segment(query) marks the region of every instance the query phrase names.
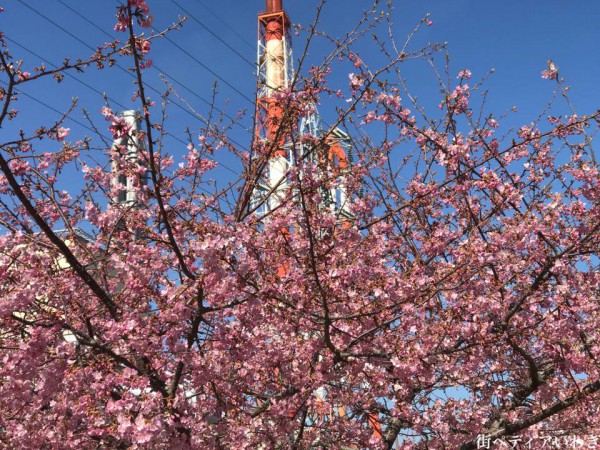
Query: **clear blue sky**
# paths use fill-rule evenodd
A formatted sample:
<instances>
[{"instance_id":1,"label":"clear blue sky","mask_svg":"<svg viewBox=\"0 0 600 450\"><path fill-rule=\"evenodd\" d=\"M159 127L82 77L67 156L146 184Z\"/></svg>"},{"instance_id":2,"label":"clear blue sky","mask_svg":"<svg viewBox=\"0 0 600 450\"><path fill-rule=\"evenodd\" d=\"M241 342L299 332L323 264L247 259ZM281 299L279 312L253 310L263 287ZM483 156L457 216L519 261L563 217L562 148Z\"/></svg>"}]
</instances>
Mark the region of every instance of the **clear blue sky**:
<instances>
[{"instance_id":1,"label":"clear blue sky","mask_svg":"<svg viewBox=\"0 0 600 450\"><path fill-rule=\"evenodd\" d=\"M517 105L520 111L509 120L525 123L533 121L552 95L553 84L539 77L549 59L553 60L569 84L574 105L579 113L594 112L600 105L600 51L596 48L600 40L600 0L545 0L506 0L501 2L478 0L396 0L393 21L395 35L401 40L428 11L434 26L424 28L414 41L412 50L427 42L448 42L452 74L463 68L470 68L476 81L493 67L497 70L486 85L489 89L488 109L499 113ZM156 28L163 29L179 17L190 14L182 29L169 35L187 54L166 40L155 43L151 54L155 65L186 86L174 85L195 110L206 116L209 107L200 99L210 100L212 86L217 78L206 67L220 76L216 106L232 115L245 108L250 111L231 135L246 148L250 144L254 93L256 85L252 65L256 57L256 14L264 8L264 0L147 0L154 13ZM65 57L88 56L91 52L85 44L96 46L109 38L77 14L77 12L111 35L125 40L125 34L113 32L116 1L94 1L58 0L14 0L4 3L5 12L0 15L1 29L7 36L52 63L59 63ZM99 127L106 127L98 111L103 105L102 96L68 77L60 86L53 82L40 83L25 89L29 95L57 110L66 110L72 97L79 97L79 107L71 116L79 122L86 123L81 111L82 106L88 110ZM132 79L123 71L115 67L101 71L91 68L75 77L127 108L131 108ZM372 3L366 0L328 0L318 28L334 36L342 36L360 19L363 9ZM433 106L439 102L439 91L427 64L416 62L402 68L408 84L426 105ZM32 129L57 117L57 113L30 99L20 98L19 105L23 115L0 131L3 141L10 139L16 128ZM167 123L168 131L180 139L185 139L184 129L188 126L196 137L202 123L179 108L171 106ZM293 22L308 25L314 17L317 0L284 0L284 6ZM29 71L43 61L9 41L13 56L24 61L23 68ZM309 51L309 61L317 62L332 49L324 40L316 40ZM364 45L358 47L361 58L375 66L379 57L366 42L370 39L368 34ZM347 68L341 68L332 74L332 85L347 88ZM147 81L156 89L164 91L157 68L147 70ZM75 122L70 122L72 137L77 139L90 132ZM320 107L322 115L330 120L333 116L333 105L324 102ZM215 176L230 180L234 173L219 168ZM179 141L171 140L172 152L178 155L184 147ZM235 172L241 169L229 157L221 160ZM293 41L298 53L304 44L301 35ZM226 42L235 52L209 32L207 28ZM101 153L94 156L101 162L104 157ZM156 99L159 95L151 91L150 95ZM61 30L47 19L68 31Z\"/></svg>"}]
</instances>

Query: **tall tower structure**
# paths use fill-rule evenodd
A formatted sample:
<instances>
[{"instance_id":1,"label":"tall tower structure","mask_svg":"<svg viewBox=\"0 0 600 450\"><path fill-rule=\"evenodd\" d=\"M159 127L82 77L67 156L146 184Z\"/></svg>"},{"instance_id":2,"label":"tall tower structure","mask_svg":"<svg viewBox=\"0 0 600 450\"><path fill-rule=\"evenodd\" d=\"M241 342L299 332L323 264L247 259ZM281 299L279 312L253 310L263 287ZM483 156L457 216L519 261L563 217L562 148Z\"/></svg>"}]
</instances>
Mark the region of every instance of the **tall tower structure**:
<instances>
[{"instance_id":1,"label":"tall tower structure","mask_svg":"<svg viewBox=\"0 0 600 450\"><path fill-rule=\"evenodd\" d=\"M282 6L282 0L266 0L266 11L258 15L258 52L257 56L258 86L256 110L255 143L256 148L261 155L267 158L266 171L261 190L265 196L270 192L269 198L265 202L267 209L273 209L279 204L288 186L286 173L293 162L293 157L287 144L290 140L291 126L291 120L285 117L282 95L290 86L293 73L291 47L290 21Z\"/></svg>"},{"instance_id":2,"label":"tall tower structure","mask_svg":"<svg viewBox=\"0 0 600 450\"><path fill-rule=\"evenodd\" d=\"M262 212L275 209L286 195L289 185L287 175L289 168L295 164L295 158L300 158L305 162L311 162L320 166L322 170L321 176L327 181L322 189L324 201L322 207L331 209L339 215L341 219L349 217L346 188L343 182L343 174L349 163L350 148L348 135L338 128L324 134L318 113L314 112L299 119L286 113L286 94L291 87L294 75L289 17L283 9L282 0L266 0L266 11L258 15L258 49L257 53L258 85L256 105L256 118L254 138L255 153L262 166L255 168L260 174L259 180L253 191L253 203L263 205ZM315 148L302 145L302 135L310 135L321 140L322 144ZM296 148L291 147L294 141Z\"/></svg>"},{"instance_id":3,"label":"tall tower structure","mask_svg":"<svg viewBox=\"0 0 600 450\"><path fill-rule=\"evenodd\" d=\"M349 135L339 128L324 130L315 105L307 109L314 111L299 118L289 113L290 109L286 103L294 77L289 18L283 8L282 0L266 0L266 10L258 15L258 43L257 58L258 80L254 137L254 152L258 167L254 168L257 181L252 194L253 209L265 213L278 207L289 192L288 170L295 164L300 162L314 165L318 176L323 182L320 188L322 201L319 207L335 213L342 227L348 226L350 215L347 188L345 184L345 174L352 160L352 150ZM316 402L310 413L309 421L314 425L326 420L327 416L347 416L346 407L339 405L326 407L327 388L321 387L314 391ZM368 416L368 423L375 435L382 436L381 427L375 414ZM303 144L303 136L311 136L313 144ZM278 272L280 276L285 275L289 268L283 266ZM285 232L294 232L285 227ZM297 175L303 177L301 169Z\"/></svg>"},{"instance_id":4,"label":"tall tower structure","mask_svg":"<svg viewBox=\"0 0 600 450\"><path fill-rule=\"evenodd\" d=\"M121 147L126 150L122 153L129 163L139 163L139 153L142 145L139 138L140 124L141 120L140 115L137 111L133 110L122 111L120 115L129 128L129 132L124 136L114 141L113 147ZM112 163L112 171L113 175L111 181L112 186L123 186L113 198L113 203L132 205L136 205L138 201L135 184L141 181L142 185L147 183L147 175L142 176L140 181L133 176L128 176L121 171L117 170L117 165L114 160Z\"/></svg>"}]
</instances>

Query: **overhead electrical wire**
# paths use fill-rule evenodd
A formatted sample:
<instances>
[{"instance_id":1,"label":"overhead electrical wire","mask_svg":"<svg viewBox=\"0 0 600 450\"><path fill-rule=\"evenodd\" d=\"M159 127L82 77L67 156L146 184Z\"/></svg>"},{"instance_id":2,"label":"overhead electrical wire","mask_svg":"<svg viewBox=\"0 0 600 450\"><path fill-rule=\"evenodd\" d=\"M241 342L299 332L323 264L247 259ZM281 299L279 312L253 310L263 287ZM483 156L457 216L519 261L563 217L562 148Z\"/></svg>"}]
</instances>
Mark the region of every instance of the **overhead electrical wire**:
<instances>
[{"instance_id":1,"label":"overhead electrical wire","mask_svg":"<svg viewBox=\"0 0 600 450\"><path fill-rule=\"evenodd\" d=\"M97 50L92 46L85 42L81 39L63 27L59 24L31 6L27 4L22 0L16 0L20 3L53 25L61 30L86 47L92 51L96 52ZM135 75L129 71L118 64L115 64L115 66L125 73L127 73L130 77L135 78ZM154 92L162 96L162 93L151 85L147 86ZM198 118L189 111L186 111L194 117ZM175 104L179 107L185 110L185 108L181 107L181 105ZM115 39L112 36L108 35L111 39ZM81 14L77 13L82 17L84 17ZM219 79L224 80L216 75ZM103 33L107 33L106 32L102 30ZM71 7L70 9L75 12Z\"/></svg>"},{"instance_id":2,"label":"overhead electrical wire","mask_svg":"<svg viewBox=\"0 0 600 450\"><path fill-rule=\"evenodd\" d=\"M73 118L68 114L66 114L62 111L59 110L37 98L22 91L15 91L14 93L17 95L23 95L29 99L34 101L52 111L66 118L76 124L94 133L98 133L103 139L108 141L112 140L108 136L100 134L98 131L83 123ZM5 86L8 86L8 83L0 79L0 83Z\"/></svg>"},{"instance_id":3,"label":"overhead electrical wire","mask_svg":"<svg viewBox=\"0 0 600 450\"><path fill-rule=\"evenodd\" d=\"M14 93L17 95L22 95L34 101L52 111L60 115L64 115L66 119L94 133L97 133L102 139L109 142L112 138L102 134L98 131L83 123L73 118L69 114L65 114L59 110L33 96L30 95L22 91L15 91ZM212 193L204 188L200 187L199 189L207 194L212 195ZM0 79L0 83L6 86L9 85L5 82Z\"/></svg>"},{"instance_id":4,"label":"overhead electrical wire","mask_svg":"<svg viewBox=\"0 0 600 450\"><path fill-rule=\"evenodd\" d=\"M64 32L92 51L97 51L93 47L88 44L45 15L21 0L16 0L20 3ZM200 119L197 115L177 103L172 103L177 107L196 119ZM126 73L130 76L135 77L132 73L118 64L115 64L117 68ZM187 143L174 135L168 135L172 138L187 146ZM229 139L230 142L236 145L243 151L244 147L233 139ZM218 164L235 174L238 174L238 172L221 163ZM163 94L151 85L146 86L159 95ZM205 119L203 122L208 124Z\"/></svg>"},{"instance_id":5,"label":"overhead electrical wire","mask_svg":"<svg viewBox=\"0 0 600 450\"><path fill-rule=\"evenodd\" d=\"M22 0L16 0L21 4L39 16L43 18L94 52L98 50L86 43L77 36L48 17ZM200 65L225 84L250 102L253 103L246 95L215 72L180 46L172 41L168 36L165 36L166 39L174 43L174 45L185 53ZM128 70L116 64L116 66L127 73L131 73ZM149 86L151 90L158 92L159 94L161 93L151 86Z\"/></svg>"},{"instance_id":6,"label":"overhead electrical wire","mask_svg":"<svg viewBox=\"0 0 600 450\"><path fill-rule=\"evenodd\" d=\"M228 22L223 19L203 2L200 0L194 0L199 4L227 28L236 36L243 42L245 43L250 50L255 51L255 44L250 43L247 39L239 34Z\"/></svg>"},{"instance_id":7,"label":"overhead electrical wire","mask_svg":"<svg viewBox=\"0 0 600 450\"><path fill-rule=\"evenodd\" d=\"M180 8L184 13L198 24L214 37L222 43L251 67L254 68L256 67L255 63L247 59L244 55L240 53L233 47L227 42L219 36L187 10L175 0L170 0L173 4Z\"/></svg>"},{"instance_id":8,"label":"overhead electrical wire","mask_svg":"<svg viewBox=\"0 0 600 450\"><path fill-rule=\"evenodd\" d=\"M164 34L163 38L170 43L210 73L216 77L246 100L254 107L255 101L250 98L240 90L236 87L224 79L211 69L205 64L200 60L194 56L188 51L182 47L176 42L168 36Z\"/></svg>"},{"instance_id":9,"label":"overhead electrical wire","mask_svg":"<svg viewBox=\"0 0 600 450\"><path fill-rule=\"evenodd\" d=\"M33 56L40 59L43 63L48 65L57 70L59 67L33 51L22 44L9 37L5 36L4 39L14 44L27 52ZM63 73L68 77L81 84L87 88L100 95L104 97L105 94L84 81L73 75L70 72L66 71ZM113 99L108 99L119 107L124 110L128 108L119 102Z\"/></svg>"},{"instance_id":10,"label":"overhead electrical wire","mask_svg":"<svg viewBox=\"0 0 600 450\"><path fill-rule=\"evenodd\" d=\"M251 131L246 128L238 121L217 107L211 102L194 91L158 65L153 62L153 67L172 81L186 90L208 106L212 107L217 111L222 114L233 122L245 129L247 131ZM116 38L84 15L62 0L56 0L61 4L107 37L112 40L116 40Z\"/></svg>"},{"instance_id":11,"label":"overhead electrical wire","mask_svg":"<svg viewBox=\"0 0 600 450\"><path fill-rule=\"evenodd\" d=\"M152 66L172 81L179 85L207 105L222 114L236 125L248 132L252 131L245 127L236 119L235 119L222 110L217 107L211 102L198 94L192 89L188 87L183 83L157 65L156 63ZM116 40L116 38L75 9L62 0L58 0L61 4L93 27L112 40ZM186 113L210 126L206 119L197 116L177 103L173 103L179 108L185 111ZM242 144L230 138L230 141L241 149L246 150ZM227 82L216 73L215 75L226 84ZM155 92L161 94L161 93L151 86L148 86ZM45 16L41 16L45 18L56 26L56 24ZM90 48L90 46L80 40L80 42ZM158 32L154 27L153 31ZM133 74L128 73L133 77Z\"/></svg>"},{"instance_id":12,"label":"overhead electrical wire","mask_svg":"<svg viewBox=\"0 0 600 450\"><path fill-rule=\"evenodd\" d=\"M87 83L74 76L67 71L65 71L65 75L81 84L104 98L105 97L112 103L117 105L123 110L127 110L126 106L111 98L106 95ZM21 48L39 59L45 64L49 65L56 69L58 66L50 62L28 48L11 38L5 37L5 39ZM49 106L24 92L18 92L21 94L36 101L41 104L48 107L54 111L62 114L60 111ZM178 137L171 134L167 134L168 136L184 145L189 144ZM92 131L97 131L86 126L69 116L66 116L72 121ZM220 165L233 173L238 174L233 169L219 162ZM109 139L105 136L101 135L102 138ZM208 157L210 159L214 160L214 158Z\"/></svg>"}]
</instances>

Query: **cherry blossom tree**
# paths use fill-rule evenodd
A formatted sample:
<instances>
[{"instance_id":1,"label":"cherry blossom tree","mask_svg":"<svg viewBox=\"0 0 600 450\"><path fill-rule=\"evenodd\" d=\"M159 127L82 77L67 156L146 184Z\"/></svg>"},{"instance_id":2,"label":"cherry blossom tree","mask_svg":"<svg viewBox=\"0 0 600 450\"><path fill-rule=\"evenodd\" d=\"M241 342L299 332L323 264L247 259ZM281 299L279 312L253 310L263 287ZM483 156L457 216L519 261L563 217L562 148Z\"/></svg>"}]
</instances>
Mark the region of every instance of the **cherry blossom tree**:
<instances>
[{"instance_id":1,"label":"cherry blossom tree","mask_svg":"<svg viewBox=\"0 0 600 450\"><path fill-rule=\"evenodd\" d=\"M109 169L80 156L88 141L71 142L64 115L2 142L0 150L0 441L3 448L424 448L490 448L494 441L511 439L524 445L545 435L560 440L594 435L599 429L600 330L598 255L600 224L600 179L592 145L600 114L543 116L532 123L501 133L503 117L476 108L478 84L467 69L441 81L440 109L429 114L408 91L399 70L404 65L445 51L434 44L414 51L390 36L378 36L374 44L390 60L381 68L368 67L352 48L362 33L350 33L322 65L308 69L280 99L285 111L281 126L295 144L318 155L336 125L355 129L355 161L344 171L300 158L289 174L289 188L276 207L265 213L252 199L257 179L279 140L247 157L218 123L208 123L198 139L191 139L182 160L162 143L161 111L146 91L144 80L152 41L163 34L148 35L152 15L145 0L129 0L118 9L116 28L124 39L102 45L94 55L51 69L16 59L4 35L0 57L0 125L29 111L15 109L22 85L92 67L107 67L116 58L128 60L136 76L141 128L134 129L106 104L102 111L114 139L139 142L139 160L127 159L124 145L104 149L116 172L135 180L136 203L114 203L120 188ZM295 136L294 125L318 97L346 99L337 123L321 136ZM229 188L205 193L218 151L237 154L247 169ZM346 217L323 205L323 191L342 181L348 193ZM341 58L354 68L346 87L338 92L326 84L332 61ZM66 169L77 166L86 186L79 193L59 189ZM568 106L567 90L556 66L550 62L544 76ZM386 20L377 1L364 22ZM309 26L309 39L328 38Z\"/></svg>"}]
</instances>

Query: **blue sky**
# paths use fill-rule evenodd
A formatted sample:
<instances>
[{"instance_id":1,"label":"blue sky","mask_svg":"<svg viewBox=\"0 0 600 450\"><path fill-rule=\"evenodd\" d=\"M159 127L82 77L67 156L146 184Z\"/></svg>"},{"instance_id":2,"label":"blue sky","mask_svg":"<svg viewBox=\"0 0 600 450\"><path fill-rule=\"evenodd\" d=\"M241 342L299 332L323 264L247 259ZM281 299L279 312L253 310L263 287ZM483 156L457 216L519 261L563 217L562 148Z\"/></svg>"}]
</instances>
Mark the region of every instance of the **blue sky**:
<instances>
[{"instance_id":1,"label":"blue sky","mask_svg":"<svg viewBox=\"0 0 600 450\"><path fill-rule=\"evenodd\" d=\"M447 42L452 75L464 68L470 68L474 82L494 67L496 72L485 85L489 90L488 109L499 114L517 105L519 111L509 119L515 124L533 121L552 96L554 84L539 77L548 59L553 60L567 81L575 108L579 114L595 112L599 105L600 58L596 46L600 39L600 2L596 0L559 1L507 0L500 2L472 0L396 0L392 19L394 32L399 40L403 39L427 12L434 25L422 28L410 48L415 49L428 42ZM233 116L245 108L249 112L232 131L233 138L246 149L250 145L253 105L256 83L251 64L256 58L256 14L264 8L264 0L147 0L154 14L156 28L163 29L183 15L191 14L182 29L169 35L181 48L164 39L154 43L151 55L156 67L146 71L148 84L161 92L166 89L160 80L158 67L185 86L173 84L194 110L203 115L209 114L205 100L210 101L216 73L220 78L215 106ZM14 41L9 43L13 57L24 60L23 68L30 71L42 61L14 42L56 64L67 57L90 56L88 45L95 46L110 39L95 27L124 40L125 34L113 32L116 1L52 0L48 1L14 0L3 4L5 11L0 17L3 32ZM31 130L58 117L57 113L39 101L59 111L66 110L73 96L78 98L78 107L70 117L86 125L81 109L86 108L98 127L107 127L99 112L104 102L101 95L91 89L106 93L116 110L134 107L130 98L135 86L126 71L114 67L103 71L89 68L84 74L75 74L79 82L69 78L59 85L51 81L24 86L25 92L39 102L23 97L19 100L20 116L1 131L2 141L11 139L17 129ZM332 36L341 37L360 19L363 9L373 4L366 0L327 0L318 28ZM434 108L439 102L439 90L429 66L420 60L401 67L411 89L427 107ZM171 106L166 126L175 138L169 141L172 153L181 154L187 126L196 137L203 123L181 107ZM284 0L284 6L293 22L309 26L315 14L316 0ZM380 61L368 33L364 42L356 47L362 59L375 67ZM216 156L230 170L221 167L214 174L220 180L231 179L241 168L229 156ZM317 38L309 50L309 63L318 63L331 49L331 44ZM347 89L348 66L339 66L332 72L331 85ZM91 131L72 121L67 123L73 138L80 138ZM334 118L334 105L326 101L320 105L320 113L329 121ZM305 44L302 35L293 39L297 55ZM99 161L106 159L102 152L92 155ZM150 91L150 95L159 101L157 92ZM228 46L214 36L219 36Z\"/></svg>"}]
</instances>

